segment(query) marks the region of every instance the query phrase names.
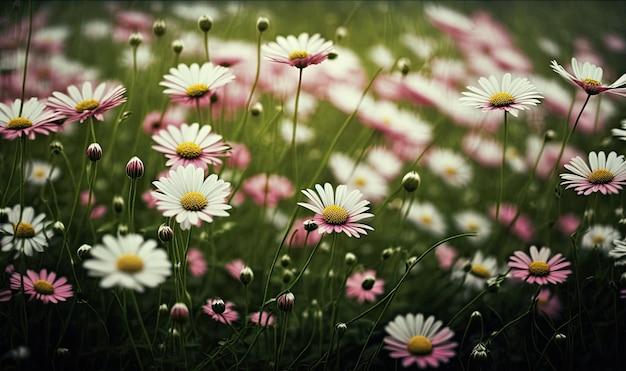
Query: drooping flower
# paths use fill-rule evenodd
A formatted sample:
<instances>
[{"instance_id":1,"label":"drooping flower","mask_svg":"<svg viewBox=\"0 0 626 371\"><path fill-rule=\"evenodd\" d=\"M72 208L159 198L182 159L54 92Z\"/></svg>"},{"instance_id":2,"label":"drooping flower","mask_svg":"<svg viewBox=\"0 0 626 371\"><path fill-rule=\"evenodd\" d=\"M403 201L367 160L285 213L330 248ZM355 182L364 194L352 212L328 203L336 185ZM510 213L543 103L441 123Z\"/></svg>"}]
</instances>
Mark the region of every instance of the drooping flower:
<instances>
[{"instance_id":1,"label":"drooping flower","mask_svg":"<svg viewBox=\"0 0 626 371\"><path fill-rule=\"evenodd\" d=\"M166 88L163 92L171 97L172 101L184 103L195 103L201 101L208 102L213 92L217 89L231 82L235 77L228 68L214 64L210 62L206 62L201 66L196 63L189 65L181 63L175 68L171 67L168 74L164 75L164 80L158 84Z\"/></svg>"},{"instance_id":2,"label":"drooping flower","mask_svg":"<svg viewBox=\"0 0 626 371\"><path fill-rule=\"evenodd\" d=\"M27 256L32 256L34 252L43 252L44 248L48 245L48 241L53 235L53 231L48 229L49 223L45 219L46 215L42 213L35 215L35 210L31 207L25 207L23 210L19 204L8 210L8 222L1 225L0 230L3 235L0 241L0 246L2 246L2 251L16 250L15 258L21 253Z\"/></svg>"},{"instance_id":3,"label":"drooping flower","mask_svg":"<svg viewBox=\"0 0 626 371\"><path fill-rule=\"evenodd\" d=\"M565 68L558 64L556 60L551 60L551 68L558 74L571 83L581 88L589 95L595 95L603 93L616 94L614 95L626 96L626 74L624 74L617 80L609 85L602 84L603 69L589 62L584 62L581 66L575 57L571 59L571 64L573 75L566 71Z\"/></svg>"},{"instance_id":4,"label":"drooping flower","mask_svg":"<svg viewBox=\"0 0 626 371\"><path fill-rule=\"evenodd\" d=\"M369 208L369 201L365 200L361 200L362 194L359 190L348 191L347 185L338 185L335 191L330 183L326 183L323 188L319 183L315 185L316 192L310 188L301 191L308 198L311 203L301 202L297 204L316 213L313 218L318 226L318 231L320 234L327 233L338 233L345 232L348 236L359 238L361 234L367 235L367 230L374 230L371 226L364 224L358 222L366 218L373 217L373 214L366 212Z\"/></svg>"},{"instance_id":5,"label":"drooping flower","mask_svg":"<svg viewBox=\"0 0 626 371\"><path fill-rule=\"evenodd\" d=\"M214 320L226 324L230 324L235 321L239 319L239 314L232 308L235 306L233 302L228 301L224 302L222 299L216 298L207 299L206 304L202 306L203 311L208 315Z\"/></svg>"},{"instance_id":6,"label":"drooping flower","mask_svg":"<svg viewBox=\"0 0 626 371\"><path fill-rule=\"evenodd\" d=\"M481 109L484 111L497 110L503 110L510 113L517 118L519 110L529 110L531 106L536 106L543 97L535 88L528 79L519 77L512 80L511 74L507 73L503 77L501 83L494 76L490 76L489 79L482 77L478 81L481 87L467 86L468 92L462 92L463 97L459 98L462 104Z\"/></svg>"},{"instance_id":7,"label":"drooping flower","mask_svg":"<svg viewBox=\"0 0 626 371\"><path fill-rule=\"evenodd\" d=\"M327 59L328 55L334 49L332 41L328 41L322 38L318 33L311 36L307 33L302 33L298 36L290 35L286 37L278 36L275 42L271 42L262 46L262 50L265 57L269 60L274 62L286 64L302 69L314 64L318 64Z\"/></svg>"},{"instance_id":8,"label":"drooping flower","mask_svg":"<svg viewBox=\"0 0 626 371\"><path fill-rule=\"evenodd\" d=\"M145 287L155 287L164 282L167 277L171 275L172 265L165 250L158 248L156 240L146 240L140 235L131 233L124 235L104 235L102 244L95 245L90 251L91 259L86 260L83 265L88 271L89 276L102 278L99 286L106 289L115 286L132 289L138 292L143 292Z\"/></svg>"},{"instance_id":9,"label":"drooping flower","mask_svg":"<svg viewBox=\"0 0 626 371\"><path fill-rule=\"evenodd\" d=\"M376 300L376 296L382 294L384 291L384 280L376 278L376 272L373 270L364 270L366 271L353 273L346 281L346 297L356 298L359 303L369 302L373 302Z\"/></svg>"},{"instance_id":10,"label":"drooping flower","mask_svg":"<svg viewBox=\"0 0 626 371\"><path fill-rule=\"evenodd\" d=\"M419 368L434 367L438 367L440 363L447 363L455 354L454 349L458 344L449 340L454 336L454 332L447 327L442 327L442 321L435 321L435 316L430 316L426 318L421 314L408 314L404 316L397 315L394 320L388 323L384 330L390 335L384 338L385 349L389 350L391 358L401 358L403 367L408 367L415 363Z\"/></svg>"},{"instance_id":11,"label":"drooping flower","mask_svg":"<svg viewBox=\"0 0 626 371\"><path fill-rule=\"evenodd\" d=\"M72 286L68 283L66 277L57 277L56 273L52 272L48 273L46 269L42 269L39 273L31 270L27 270L27 274L24 276L17 272L13 273L10 279L10 285L13 290L21 290L23 285L24 293L30 296L29 300L37 299L46 304L50 302L55 304L60 301L64 301L73 296Z\"/></svg>"},{"instance_id":12,"label":"drooping flower","mask_svg":"<svg viewBox=\"0 0 626 371\"><path fill-rule=\"evenodd\" d=\"M211 126L207 125L200 126L197 122L190 125L184 123L180 127L169 125L151 137L158 144L151 147L157 151L164 153L168 160L165 165L174 169L180 166L192 165L199 168L207 169L209 165L222 165L222 160L218 157L227 156L230 148L223 140L222 136L211 132Z\"/></svg>"},{"instance_id":13,"label":"drooping flower","mask_svg":"<svg viewBox=\"0 0 626 371\"><path fill-rule=\"evenodd\" d=\"M623 155L618 155L612 151L607 157L603 151L598 152L600 153L590 152L588 156L589 160L589 166L579 155L569 161L571 162L564 167L573 173L561 173L560 176L564 181L560 184L566 186L566 189L573 188L580 195L588 195L598 191L604 194L617 194L626 183L626 162Z\"/></svg>"},{"instance_id":14,"label":"drooping flower","mask_svg":"<svg viewBox=\"0 0 626 371\"><path fill-rule=\"evenodd\" d=\"M227 210L232 207L225 202L230 192L230 184L218 178L217 174L212 174L205 178L203 168L197 168L192 165L186 165L170 171L167 177L162 177L153 183L157 190L150 193L157 201L157 209L162 212L165 217L175 217L183 230L187 230L194 226L199 225L202 221L212 223L215 216L229 216Z\"/></svg>"},{"instance_id":15,"label":"drooping flower","mask_svg":"<svg viewBox=\"0 0 626 371\"><path fill-rule=\"evenodd\" d=\"M18 137L25 136L32 140L35 139L35 134L41 134L46 135L50 132L56 132L61 127L56 121L62 118L62 116L46 108L45 103L41 102L36 98L31 98L22 105L21 99L16 99L11 106L0 102L0 132L5 140L13 140Z\"/></svg>"},{"instance_id":16,"label":"drooping flower","mask_svg":"<svg viewBox=\"0 0 626 371\"><path fill-rule=\"evenodd\" d=\"M249 318L251 322L262 326L263 327L267 327L272 326L275 322L275 317L271 315L267 312L263 311L264 312L255 312L251 314L250 314Z\"/></svg>"},{"instance_id":17,"label":"drooping flower","mask_svg":"<svg viewBox=\"0 0 626 371\"><path fill-rule=\"evenodd\" d=\"M106 83L100 83L94 90L91 83L88 81L83 83L81 90L74 85L70 85L67 90L69 95L59 92L52 92L53 97L49 98L47 104L51 109L66 118L65 122L69 123L77 121L84 122L87 118L92 117L99 121L104 121L104 113L123 103L128 99L124 96L126 89L120 85L107 89Z\"/></svg>"},{"instance_id":18,"label":"drooping flower","mask_svg":"<svg viewBox=\"0 0 626 371\"><path fill-rule=\"evenodd\" d=\"M536 283L540 285L545 285L549 283L555 284L564 282L572 271L566 268L571 264L559 253L551 257L551 249L547 247L542 247L539 251L535 245L530 247L530 256L524 252L520 251L516 251L510 258L508 265L511 269L511 276L520 279L529 283Z\"/></svg>"}]
</instances>

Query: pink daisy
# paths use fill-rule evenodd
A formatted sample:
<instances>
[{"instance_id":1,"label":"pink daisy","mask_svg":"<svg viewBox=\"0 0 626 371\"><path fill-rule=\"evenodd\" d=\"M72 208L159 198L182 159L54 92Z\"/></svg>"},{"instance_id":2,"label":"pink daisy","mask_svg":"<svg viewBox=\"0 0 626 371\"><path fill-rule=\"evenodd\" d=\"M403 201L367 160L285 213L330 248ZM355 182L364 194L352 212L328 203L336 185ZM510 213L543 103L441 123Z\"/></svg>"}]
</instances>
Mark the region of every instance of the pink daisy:
<instances>
[{"instance_id":1,"label":"pink daisy","mask_svg":"<svg viewBox=\"0 0 626 371\"><path fill-rule=\"evenodd\" d=\"M255 312L251 314L250 314L249 318L252 323L258 324L264 327L268 327L274 324L275 322L275 317L271 315L267 312L263 311L264 312Z\"/></svg>"},{"instance_id":2,"label":"pink daisy","mask_svg":"<svg viewBox=\"0 0 626 371\"><path fill-rule=\"evenodd\" d=\"M91 82L84 82L80 91L75 85L70 85L67 90L69 95L58 92L52 92L53 97L48 99L47 106L62 116L66 117L66 124L77 121L84 122L87 118L92 117L99 121L104 121L104 113L117 106L123 103L127 100L123 95L126 93L126 89L120 85L105 91L106 87L106 83L100 83L93 91Z\"/></svg>"},{"instance_id":3,"label":"pink daisy","mask_svg":"<svg viewBox=\"0 0 626 371\"><path fill-rule=\"evenodd\" d=\"M187 256L187 262L190 273L195 277L198 277L204 274L207 270L207 264L203 256L202 252L198 249L193 247L188 249Z\"/></svg>"},{"instance_id":4,"label":"pink daisy","mask_svg":"<svg viewBox=\"0 0 626 371\"><path fill-rule=\"evenodd\" d=\"M574 158L564 167L574 174L566 173L559 175L564 181L560 184L566 186L566 189L573 188L580 195L588 195L598 191L604 194L617 194L626 183L626 162L623 155L618 155L614 152L610 152L608 158L602 150L598 153L590 152L588 156L589 160L589 167L580 156Z\"/></svg>"},{"instance_id":5,"label":"pink daisy","mask_svg":"<svg viewBox=\"0 0 626 371\"><path fill-rule=\"evenodd\" d=\"M42 269L39 273L27 269L27 275L23 276L17 272L12 275L10 279L10 285L13 290L21 290L23 281L24 292L30 296L29 300L37 299L46 304L50 302L57 303L73 296L72 287L67 281L65 277L57 277L56 273L52 272L48 273L46 269Z\"/></svg>"},{"instance_id":6,"label":"pink daisy","mask_svg":"<svg viewBox=\"0 0 626 371\"><path fill-rule=\"evenodd\" d=\"M11 106L0 102L0 132L5 140L12 140L18 137L25 136L32 140L35 139L35 134L41 134L46 135L50 132L56 132L61 127L55 121L63 117L60 115L47 109L44 103L39 102L37 98L31 98L22 105L21 99L16 99Z\"/></svg>"},{"instance_id":7,"label":"pink daisy","mask_svg":"<svg viewBox=\"0 0 626 371\"><path fill-rule=\"evenodd\" d=\"M224 265L226 269L232 277L238 280L240 279L240 275L242 270L246 267L246 265L243 261L239 259L236 259Z\"/></svg>"},{"instance_id":8,"label":"pink daisy","mask_svg":"<svg viewBox=\"0 0 626 371\"><path fill-rule=\"evenodd\" d=\"M564 282L572 271L564 268L571 264L559 254L557 254L550 258L551 253L551 249L547 247L542 247L539 251L535 245L530 247L530 256L522 251L517 251L510 258L508 265L511 269L511 277L520 279L529 283L536 283L540 285L544 285L550 283L554 284Z\"/></svg>"},{"instance_id":9,"label":"pink daisy","mask_svg":"<svg viewBox=\"0 0 626 371\"><path fill-rule=\"evenodd\" d=\"M164 75L164 80L158 84L166 88L163 93L169 95L172 100L176 102L189 103L195 103L201 101L208 101L213 92L217 89L231 82L235 77L228 68L207 62L201 66L196 63L194 63L189 66L183 63L179 64L177 68L170 68L169 74Z\"/></svg>"},{"instance_id":10,"label":"pink daisy","mask_svg":"<svg viewBox=\"0 0 626 371\"><path fill-rule=\"evenodd\" d=\"M549 289L541 289L536 299L537 301L537 305L536 307L537 311L542 312L546 315L553 320L559 319L562 306L561 302L557 296L551 293Z\"/></svg>"},{"instance_id":11,"label":"pink daisy","mask_svg":"<svg viewBox=\"0 0 626 371\"><path fill-rule=\"evenodd\" d=\"M338 233L345 232L348 236L359 238L361 234L367 235L367 230L374 230L371 226L357 222L363 219L373 217L373 214L366 212L369 208L369 201L365 200L361 200L362 194L359 190L353 190L349 192L346 185L339 185L335 191L330 183L326 183L323 188L318 184L314 185L318 193L311 189L302 190L311 203L300 202L297 204L316 213L313 218L318 226L318 231L320 234L327 233Z\"/></svg>"},{"instance_id":12,"label":"pink daisy","mask_svg":"<svg viewBox=\"0 0 626 371\"><path fill-rule=\"evenodd\" d=\"M308 232L305 230L304 223L311 219L307 218L301 218L296 220L295 220L291 229L288 234L288 241L290 247L301 247L312 246L318 243L322 236L318 233Z\"/></svg>"},{"instance_id":13,"label":"pink daisy","mask_svg":"<svg viewBox=\"0 0 626 371\"><path fill-rule=\"evenodd\" d=\"M602 83L603 69L587 61L580 66L576 58L572 58L571 65L573 71L573 75L568 72L560 65L555 60L551 61L551 68L562 77L571 83L580 87L589 95L596 95L604 92L622 96L626 96L626 74L623 74L620 78L610 85L606 85Z\"/></svg>"},{"instance_id":14,"label":"pink daisy","mask_svg":"<svg viewBox=\"0 0 626 371\"><path fill-rule=\"evenodd\" d=\"M243 190L257 205L262 206L264 205L270 208L276 207L281 200L293 196L294 192L293 186L290 180L284 176L273 174L268 177L264 172L251 177L245 180L242 185Z\"/></svg>"},{"instance_id":15,"label":"pink daisy","mask_svg":"<svg viewBox=\"0 0 626 371\"><path fill-rule=\"evenodd\" d=\"M438 367L440 363L447 363L455 354L454 349L458 343L449 341L454 336L454 332L446 327L442 328L442 321L436 321L433 315L425 319L422 313L414 315L410 314L403 316L399 315L385 327L385 331L391 336L384 337L385 349L389 350L391 358L401 358L403 367L408 367L415 363L419 368L434 367Z\"/></svg>"},{"instance_id":16,"label":"pink daisy","mask_svg":"<svg viewBox=\"0 0 626 371\"><path fill-rule=\"evenodd\" d=\"M192 165L197 168L208 169L208 165L219 165L223 162L219 157L228 155L229 146L223 140L222 136L217 134L211 133L211 126L207 125L200 126L197 122L190 125L184 123L179 127L170 125L151 137L158 144L151 147L155 150L164 153L169 160L165 164L173 169L181 166Z\"/></svg>"},{"instance_id":17,"label":"pink daisy","mask_svg":"<svg viewBox=\"0 0 626 371\"><path fill-rule=\"evenodd\" d=\"M302 33L298 36L290 35L286 37L278 36L275 42L271 42L262 46L262 50L266 58L271 61L288 65L302 69L314 64L318 64L327 59L329 53L333 51L333 43L322 38L318 33L311 36L307 33Z\"/></svg>"},{"instance_id":18,"label":"pink daisy","mask_svg":"<svg viewBox=\"0 0 626 371\"><path fill-rule=\"evenodd\" d=\"M224 302L222 299L216 298L208 299L206 304L202 306L203 312L210 316L211 316L213 320L226 324L230 324L239 319L239 314L232 308L235 306L233 302L228 301ZM224 306L223 311L224 312L218 313L215 312L214 306L219 306L222 302ZM214 305L217 303L219 305Z\"/></svg>"},{"instance_id":19,"label":"pink daisy","mask_svg":"<svg viewBox=\"0 0 626 371\"><path fill-rule=\"evenodd\" d=\"M484 111L497 110L503 110L510 113L517 118L519 110L528 110L531 106L535 106L541 102L538 100L544 97L536 91L534 86L525 78L519 78L512 79L511 74L507 73L503 76L501 83L494 76L490 76L489 79L482 77L478 81L481 87L468 86L467 88L471 92L462 92L461 102L465 105L481 109Z\"/></svg>"},{"instance_id":20,"label":"pink daisy","mask_svg":"<svg viewBox=\"0 0 626 371\"><path fill-rule=\"evenodd\" d=\"M376 296L382 294L384 291L384 280L380 279L376 279L376 272L373 270L366 270L363 272L355 272L347 279L346 286L346 297L356 298L359 303L369 302L373 302L376 300Z\"/></svg>"}]
</instances>

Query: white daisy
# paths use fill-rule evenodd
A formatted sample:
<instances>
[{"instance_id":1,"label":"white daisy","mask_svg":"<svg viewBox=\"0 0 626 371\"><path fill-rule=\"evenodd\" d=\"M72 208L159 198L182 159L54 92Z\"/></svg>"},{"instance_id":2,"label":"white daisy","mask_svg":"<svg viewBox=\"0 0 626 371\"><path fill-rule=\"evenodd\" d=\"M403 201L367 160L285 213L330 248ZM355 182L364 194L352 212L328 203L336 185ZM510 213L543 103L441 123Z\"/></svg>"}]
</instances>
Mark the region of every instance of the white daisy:
<instances>
[{"instance_id":1,"label":"white daisy","mask_svg":"<svg viewBox=\"0 0 626 371\"><path fill-rule=\"evenodd\" d=\"M474 255L468 266L458 266L452 275L453 278L463 278L465 286L478 290L482 290L489 279L499 274L501 269L496 258L492 256L483 256L482 252L479 249Z\"/></svg>"},{"instance_id":2,"label":"white daisy","mask_svg":"<svg viewBox=\"0 0 626 371\"><path fill-rule=\"evenodd\" d=\"M464 158L451 150L445 148L433 149L428 155L427 165L431 171L441 178L446 183L454 187L461 187L467 185L472 177L472 169Z\"/></svg>"},{"instance_id":3,"label":"white daisy","mask_svg":"<svg viewBox=\"0 0 626 371\"><path fill-rule=\"evenodd\" d=\"M48 163L44 161L36 160L31 160L26 166L26 181L34 185L41 185L45 184L47 180L54 181L60 176L60 171L58 167L54 167Z\"/></svg>"},{"instance_id":4,"label":"white daisy","mask_svg":"<svg viewBox=\"0 0 626 371\"><path fill-rule=\"evenodd\" d=\"M157 247L157 242L153 240L146 240L139 234L128 234L116 236L108 235L103 236L103 244L96 245L90 251L91 259L85 261L83 265L89 272L89 276L102 278L99 286L105 289L117 286L134 290L138 292L143 292L145 287L155 287L162 283L171 273L172 265L165 251Z\"/></svg>"},{"instance_id":5,"label":"white daisy","mask_svg":"<svg viewBox=\"0 0 626 371\"><path fill-rule=\"evenodd\" d=\"M625 119L621 121L621 129L619 128L614 128L611 130L612 134L612 135L621 140L626 141L626 119Z\"/></svg>"},{"instance_id":6,"label":"white daisy","mask_svg":"<svg viewBox=\"0 0 626 371\"><path fill-rule=\"evenodd\" d=\"M275 42L271 42L262 46L262 50L265 57L269 60L278 63L287 64L302 69L314 64L318 64L327 59L329 53L333 51L333 43L322 38L318 33L311 36L307 33L302 33L298 36L290 35L286 37L278 36Z\"/></svg>"},{"instance_id":7,"label":"white daisy","mask_svg":"<svg viewBox=\"0 0 626 371\"><path fill-rule=\"evenodd\" d=\"M181 225L181 229L186 230L198 225L203 221L211 223L214 216L230 216L226 210L231 209L231 205L225 204L230 192L230 183L222 181L216 174L211 174L205 180L203 168L195 168L192 164L169 171L168 176L153 182L157 190L150 193L157 201L157 209L162 212L164 217L175 217L177 222Z\"/></svg>"},{"instance_id":8,"label":"white daisy","mask_svg":"<svg viewBox=\"0 0 626 371\"><path fill-rule=\"evenodd\" d=\"M616 239L613 242L614 247L608 252L608 255L616 260L614 265L626 265L626 241Z\"/></svg>"},{"instance_id":9,"label":"white daisy","mask_svg":"<svg viewBox=\"0 0 626 371\"><path fill-rule=\"evenodd\" d=\"M473 211L463 211L454 215L454 221L457 228L463 232L474 232L478 235L470 238L469 241L475 243L482 243L491 235L491 223L489 219L480 213Z\"/></svg>"},{"instance_id":10,"label":"white daisy","mask_svg":"<svg viewBox=\"0 0 626 371\"><path fill-rule=\"evenodd\" d=\"M313 130L309 127L302 124L298 122L296 125L295 143L305 143L310 142L314 138L315 134ZM281 135L283 139L286 143L291 143L293 131L293 123L291 119L284 119L280 127Z\"/></svg>"},{"instance_id":11,"label":"white daisy","mask_svg":"<svg viewBox=\"0 0 626 371\"><path fill-rule=\"evenodd\" d=\"M228 68L207 62L201 65L194 63L189 66L181 62L176 68L171 67L168 74L164 75L164 80L158 84L167 88L162 92L169 95L174 102L195 103L201 100L208 101L213 92L217 89L231 82L235 77Z\"/></svg>"},{"instance_id":12,"label":"white daisy","mask_svg":"<svg viewBox=\"0 0 626 371\"><path fill-rule=\"evenodd\" d=\"M420 229L437 237L443 235L446 231L447 227L441 214L432 203L426 202L422 203L413 203L410 207L406 218Z\"/></svg>"},{"instance_id":13,"label":"white daisy","mask_svg":"<svg viewBox=\"0 0 626 371\"><path fill-rule=\"evenodd\" d=\"M372 202L377 202L385 198L388 193L388 189L387 180L383 177L372 167L365 163L357 163L349 157L340 153L333 153L329 160L329 166L334 176L340 183L345 184L350 188L360 190L363 194L363 196Z\"/></svg>"},{"instance_id":14,"label":"white daisy","mask_svg":"<svg viewBox=\"0 0 626 371\"><path fill-rule=\"evenodd\" d=\"M581 247L589 249L599 249L607 253L613 246L613 241L621 239L621 235L619 231L610 226L598 225L597 224L592 226L583 234L581 242Z\"/></svg>"},{"instance_id":15,"label":"white daisy","mask_svg":"<svg viewBox=\"0 0 626 371\"><path fill-rule=\"evenodd\" d=\"M51 230L46 230L49 224L45 219L45 213L35 216L35 210L31 207L25 207L22 212L21 205L16 205L11 209L7 209L8 213L8 223L3 223L0 228L3 236L0 240L0 246L2 246L2 251L16 250L15 259L21 252L27 256L32 256L34 252L43 252L44 248L47 247L49 238L54 234Z\"/></svg>"}]
</instances>

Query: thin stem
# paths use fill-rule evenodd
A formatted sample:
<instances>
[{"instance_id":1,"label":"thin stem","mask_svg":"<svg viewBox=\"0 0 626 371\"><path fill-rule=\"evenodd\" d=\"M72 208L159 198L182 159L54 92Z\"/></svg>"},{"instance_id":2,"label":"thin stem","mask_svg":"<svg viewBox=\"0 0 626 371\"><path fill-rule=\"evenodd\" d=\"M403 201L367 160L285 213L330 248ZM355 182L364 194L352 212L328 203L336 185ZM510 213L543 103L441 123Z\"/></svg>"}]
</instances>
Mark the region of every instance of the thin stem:
<instances>
[{"instance_id":1,"label":"thin stem","mask_svg":"<svg viewBox=\"0 0 626 371\"><path fill-rule=\"evenodd\" d=\"M506 155L508 136L507 111L504 111L504 132L503 147L501 163L500 176L500 186L498 198L496 206L495 218L496 222L499 218L500 206L502 202L502 197L504 185L504 174Z\"/></svg>"},{"instance_id":2,"label":"thin stem","mask_svg":"<svg viewBox=\"0 0 626 371\"><path fill-rule=\"evenodd\" d=\"M294 183L296 189L299 189L300 185L299 183L298 164L298 160L296 138L296 132L298 112L299 100L301 92L302 81L303 69L300 67L299 72L298 84L295 99L294 112L293 117L292 130L291 147L293 152L294 174L295 178Z\"/></svg>"}]
</instances>

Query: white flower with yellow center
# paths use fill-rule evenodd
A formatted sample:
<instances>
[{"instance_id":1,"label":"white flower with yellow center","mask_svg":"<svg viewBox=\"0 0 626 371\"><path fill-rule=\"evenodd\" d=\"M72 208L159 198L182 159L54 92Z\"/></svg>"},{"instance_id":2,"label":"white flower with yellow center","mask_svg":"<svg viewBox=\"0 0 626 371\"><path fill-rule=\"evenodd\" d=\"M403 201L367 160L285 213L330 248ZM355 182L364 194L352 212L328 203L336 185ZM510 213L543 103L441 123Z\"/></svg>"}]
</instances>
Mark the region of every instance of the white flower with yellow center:
<instances>
[{"instance_id":1,"label":"white flower with yellow center","mask_svg":"<svg viewBox=\"0 0 626 371\"><path fill-rule=\"evenodd\" d=\"M48 241L54 233L46 228L50 225L45 220L45 214L42 213L36 216L35 211L32 207L25 207L22 212L21 205L16 205L11 209L7 209L8 213L8 223L3 223L0 227L0 234L3 235L0 241L0 246L2 246L2 251L7 251L16 250L16 258L22 253L27 256L32 256L34 252L43 252L44 248L48 246Z\"/></svg>"},{"instance_id":2,"label":"white flower with yellow center","mask_svg":"<svg viewBox=\"0 0 626 371\"><path fill-rule=\"evenodd\" d=\"M475 243L482 243L491 235L491 222L486 216L474 211L463 211L454 215L454 221L457 228L463 233L470 232L478 233L477 235L469 238L468 241Z\"/></svg>"},{"instance_id":3,"label":"white flower with yellow center","mask_svg":"<svg viewBox=\"0 0 626 371\"><path fill-rule=\"evenodd\" d=\"M443 180L447 184L454 187L461 187L467 185L472 178L472 169L464 158L458 154L448 149L442 148L431 150L428 156L427 165L429 169Z\"/></svg>"},{"instance_id":4,"label":"white flower with yellow center","mask_svg":"<svg viewBox=\"0 0 626 371\"><path fill-rule=\"evenodd\" d=\"M298 36L290 35L286 37L278 36L275 42L271 42L262 46L262 52L267 59L273 62L287 64L302 69L314 64L318 64L327 59L328 55L334 49L332 41L328 41L322 38L319 34L310 35L307 33L302 33Z\"/></svg>"},{"instance_id":5,"label":"white flower with yellow center","mask_svg":"<svg viewBox=\"0 0 626 371\"><path fill-rule=\"evenodd\" d=\"M605 225L596 225L591 226L588 230L586 230L582 237L581 243L581 247L588 249L597 249L606 253L613 248L613 241L621 239L621 235L620 232L611 226Z\"/></svg>"},{"instance_id":6,"label":"white flower with yellow center","mask_svg":"<svg viewBox=\"0 0 626 371\"><path fill-rule=\"evenodd\" d=\"M150 193L156 200L157 209L162 212L164 217L175 217L183 230L187 230L194 226L200 225L202 221L212 223L214 216L230 216L226 210L232 209L230 205L225 203L230 193L230 184L218 178L217 174L212 174L205 178L203 168L197 168L192 165L187 165L169 171L168 176L153 182L157 190Z\"/></svg>"},{"instance_id":7,"label":"white flower with yellow center","mask_svg":"<svg viewBox=\"0 0 626 371\"><path fill-rule=\"evenodd\" d=\"M158 84L166 88L163 93L169 95L173 101L187 103L194 103L200 100L208 101L215 90L231 82L235 77L228 68L207 62L201 66L196 63L189 65L181 63L175 68L170 68L169 73L163 76L164 80Z\"/></svg>"},{"instance_id":8,"label":"white flower with yellow center","mask_svg":"<svg viewBox=\"0 0 626 371\"><path fill-rule=\"evenodd\" d=\"M617 80L611 84L607 85L602 83L603 73L603 69L589 62L584 62L581 66L575 58L571 58L571 66L573 71L573 75L568 72L554 60L551 61L551 69L571 83L580 87L589 95L596 95L604 92L622 96L626 96L626 74L624 74Z\"/></svg>"},{"instance_id":9,"label":"white flower with yellow center","mask_svg":"<svg viewBox=\"0 0 626 371\"><path fill-rule=\"evenodd\" d=\"M426 202L422 203L412 203L408 211L407 219L420 229L429 233L436 237L442 236L446 231L447 227L442 215L432 203Z\"/></svg>"},{"instance_id":10,"label":"white flower with yellow center","mask_svg":"<svg viewBox=\"0 0 626 371\"><path fill-rule=\"evenodd\" d=\"M59 168L53 166L46 162L38 160L32 160L27 164L26 169L26 181L34 185L44 185L47 180L54 181L60 176L60 172Z\"/></svg>"},{"instance_id":11,"label":"white flower with yellow center","mask_svg":"<svg viewBox=\"0 0 626 371\"><path fill-rule=\"evenodd\" d=\"M302 193L309 199L310 203L300 202L297 204L316 213L313 219L318 226L318 231L320 234L327 233L339 233L344 232L349 236L359 238L361 234L366 235L368 230L374 230L371 226L365 224L357 223L363 219L373 217L373 214L366 212L369 208L369 201L361 199L363 194L357 190L348 191L347 185L338 185L335 191L330 183L326 183L323 188L320 184L315 184L315 190L309 189L302 190Z\"/></svg>"},{"instance_id":12,"label":"white flower with yellow center","mask_svg":"<svg viewBox=\"0 0 626 371\"><path fill-rule=\"evenodd\" d=\"M106 289L116 286L131 289L142 293L145 287L155 287L164 282L167 277L171 275L172 265L165 250L158 248L156 240L146 240L139 234L128 234L115 236L106 234L103 238L103 244L96 245L90 251L91 259L85 261L83 265L89 272L89 276L102 278L99 286Z\"/></svg>"}]
</instances>

